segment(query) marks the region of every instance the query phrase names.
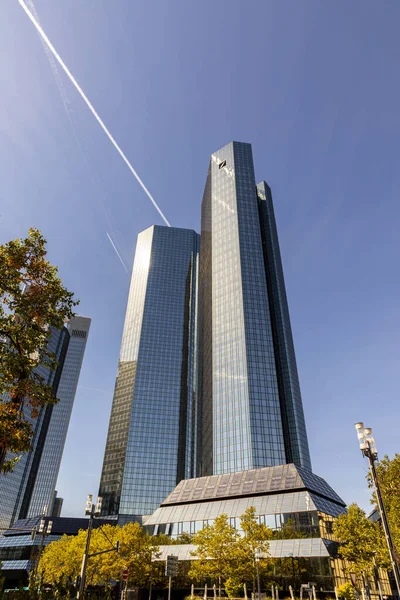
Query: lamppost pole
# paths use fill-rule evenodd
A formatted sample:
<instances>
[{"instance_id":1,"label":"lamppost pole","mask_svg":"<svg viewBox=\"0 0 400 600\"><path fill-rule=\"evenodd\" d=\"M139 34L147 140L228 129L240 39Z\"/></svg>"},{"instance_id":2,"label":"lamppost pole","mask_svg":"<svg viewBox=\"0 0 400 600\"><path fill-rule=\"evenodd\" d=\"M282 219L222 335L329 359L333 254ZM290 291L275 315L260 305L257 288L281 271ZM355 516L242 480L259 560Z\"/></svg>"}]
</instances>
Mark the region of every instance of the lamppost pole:
<instances>
[{"instance_id":1,"label":"lamppost pole","mask_svg":"<svg viewBox=\"0 0 400 600\"><path fill-rule=\"evenodd\" d=\"M257 586L258 596L258 600L260 600L260 580L259 563L261 556L261 552L258 548L255 552L256 571L257 577Z\"/></svg>"},{"instance_id":2,"label":"lamppost pole","mask_svg":"<svg viewBox=\"0 0 400 600\"><path fill-rule=\"evenodd\" d=\"M376 562L375 556L376 552L374 552L373 560L374 568L374 573L376 581L378 587L379 595L380 600L383 600L383 596L381 587L379 573L378 568Z\"/></svg>"},{"instance_id":3,"label":"lamppost pole","mask_svg":"<svg viewBox=\"0 0 400 600\"><path fill-rule=\"evenodd\" d=\"M95 506L92 502L93 495L89 494L87 498L85 514L89 516L85 549L82 560L80 579L79 584L79 588L77 594L77 599L82 600L84 594L86 575L87 562L89 557L90 543L94 517L98 517L100 515L102 502L102 498L99 496Z\"/></svg>"},{"instance_id":4,"label":"lamppost pole","mask_svg":"<svg viewBox=\"0 0 400 600\"><path fill-rule=\"evenodd\" d=\"M50 534L52 530L53 520L48 520L46 524L47 505L43 510L42 517L40 521L39 527L34 527L32 531L31 536L33 542L37 534L41 534L41 541L34 570L33 573L35 578L37 578L40 559L42 554L45 543L46 536Z\"/></svg>"},{"instance_id":5,"label":"lamppost pole","mask_svg":"<svg viewBox=\"0 0 400 600\"><path fill-rule=\"evenodd\" d=\"M363 455L368 458L373 482L375 490L378 507L381 518L384 533L389 553L396 584L398 595L400 599L400 578L398 566L395 555L396 553L384 505L376 469L375 462L378 458L375 441L373 437L371 428L364 428L364 423L360 422L355 424L361 451Z\"/></svg>"}]
</instances>

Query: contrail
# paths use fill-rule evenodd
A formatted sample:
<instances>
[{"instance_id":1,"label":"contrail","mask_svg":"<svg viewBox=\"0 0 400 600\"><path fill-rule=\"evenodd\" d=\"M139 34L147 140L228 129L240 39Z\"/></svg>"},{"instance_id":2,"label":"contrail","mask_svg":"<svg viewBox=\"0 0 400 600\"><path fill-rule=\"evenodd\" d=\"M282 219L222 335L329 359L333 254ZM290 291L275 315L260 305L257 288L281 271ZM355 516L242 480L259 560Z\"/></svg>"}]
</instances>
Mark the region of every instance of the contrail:
<instances>
[{"instance_id":1,"label":"contrail","mask_svg":"<svg viewBox=\"0 0 400 600\"><path fill-rule=\"evenodd\" d=\"M68 105L70 102L61 77L57 67L57 64L53 55L44 41L41 35L37 32L50 66L59 91L64 107L72 127L73 126ZM29 9L37 22L40 24L40 19L35 6L32 0L26 0L26 2L29 7Z\"/></svg>"},{"instance_id":2,"label":"contrail","mask_svg":"<svg viewBox=\"0 0 400 600\"><path fill-rule=\"evenodd\" d=\"M32 13L28 8L23 0L18 0L20 5L48 47L51 52L82 98L95 118L98 122L106 135L142 188L168 227L171 226L151 194L131 164L126 156L109 131L93 106L84 92L75 79L40 25L37 21Z\"/></svg>"},{"instance_id":3,"label":"contrail","mask_svg":"<svg viewBox=\"0 0 400 600\"><path fill-rule=\"evenodd\" d=\"M126 272L128 273L128 270L120 254L108 232L106 232L106 234L111 244L115 251L123 266Z\"/></svg>"},{"instance_id":4,"label":"contrail","mask_svg":"<svg viewBox=\"0 0 400 600\"><path fill-rule=\"evenodd\" d=\"M47 59L50 65L51 70L57 85L65 111L76 142L78 146L85 164L91 176L92 181L99 191L99 194L95 196L99 201L103 210L106 219L111 232L116 239L116 236L107 210L102 198L103 190L98 181L97 176L92 166L80 140L78 132L73 120L69 106L71 104L55 59L49 48L38 31L37 32L38 36L42 45ZM40 24L40 19L33 0L25 0L28 7L38 24Z\"/></svg>"}]
</instances>

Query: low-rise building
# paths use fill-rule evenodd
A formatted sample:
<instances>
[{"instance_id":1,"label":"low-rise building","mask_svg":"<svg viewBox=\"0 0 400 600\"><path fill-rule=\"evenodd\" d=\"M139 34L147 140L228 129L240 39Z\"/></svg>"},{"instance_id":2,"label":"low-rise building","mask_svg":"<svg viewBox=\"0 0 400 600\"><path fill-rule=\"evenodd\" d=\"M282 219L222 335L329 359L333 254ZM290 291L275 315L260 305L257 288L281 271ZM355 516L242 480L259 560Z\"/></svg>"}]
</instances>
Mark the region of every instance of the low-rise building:
<instances>
[{"instance_id":1,"label":"low-rise building","mask_svg":"<svg viewBox=\"0 0 400 600\"><path fill-rule=\"evenodd\" d=\"M81 530L87 529L89 520L85 518L47 517L38 516L32 518L19 520L0 537L0 553L1 573L5 578L5 587L17 587L28 582L29 574L35 565L41 549L64 535L75 535ZM49 522L52 522L50 534L41 534L33 535L34 530L38 531L41 519L44 519L44 531L47 531ZM95 519L92 526L96 528L108 523L115 524L115 520Z\"/></svg>"},{"instance_id":2,"label":"low-rise building","mask_svg":"<svg viewBox=\"0 0 400 600\"><path fill-rule=\"evenodd\" d=\"M350 570L338 556L338 543L333 534L333 522L341 514L346 512L346 504L323 479L307 470L299 468L294 463L234 473L182 480L151 516L146 518L145 527L150 535L164 534L175 539L184 534L193 535L206 526L211 525L216 517L226 513L231 524L240 531L240 518L249 507L255 507L259 521L269 526L274 531L269 550L271 558L276 559L275 578L285 591L291 585L299 589L300 585L313 581L317 589L333 592L334 588L350 580ZM184 563L193 560L194 544L178 544L161 546L159 560L163 562L168 554L174 554ZM385 594L391 595L387 579L382 571L381 584ZM371 590L378 595L376 582L371 582Z\"/></svg>"}]
</instances>

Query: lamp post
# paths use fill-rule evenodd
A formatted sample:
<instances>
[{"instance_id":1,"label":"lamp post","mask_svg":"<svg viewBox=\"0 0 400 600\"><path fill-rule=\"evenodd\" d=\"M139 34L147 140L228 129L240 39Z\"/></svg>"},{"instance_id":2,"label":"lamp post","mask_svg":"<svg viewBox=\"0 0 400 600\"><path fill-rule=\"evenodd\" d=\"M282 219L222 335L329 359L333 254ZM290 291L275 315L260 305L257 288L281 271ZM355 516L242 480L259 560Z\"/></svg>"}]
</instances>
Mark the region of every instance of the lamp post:
<instances>
[{"instance_id":1,"label":"lamp post","mask_svg":"<svg viewBox=\"0 0 400 600\"><path fill-rule=\"evenodd\" d=\"M259 566L259 562L262 557L262 553L260 549L256 549L255 552L256 571L257 577L257 586L258 596L258 600L260 600L260 577Z\"/></svg>"},{"instance_id":2,"label":"lamp post","mask_svg":"<svg viewBox=\"0 0 400 600\"><path fill-rule=\"evenodd\" d=\"M31 540L34 541L37 535L41 535L41 541L34 571L34 576L36 579L38 572L39 562L42 554L45 543L46 536L50 534L52 530L53 520L46 521L47 507L46 505L43 510L42 517L38 527L36 526L32 529L31 536Z\"/></svg>"},{"instance_id":3,"label":"lamp post","mask_svg":"<svg viewBox=\"0 0 400 600\"><path fill-rule=\"evenodd\" d=\"M362 455L368 458L377 500L378 507L387 544L398 594L400 598L400 578L399 571L395 556L396 553L389 525L382 497L375 464L378 458L377 448L373 437L371 428L364 428L364 423L360 422L355 424L356 429Z\"/></svg>"},{"instance_id":4,"label":"lamp post","mask_svg":"<svg viewBox=\"0 0 400 600\"><path fill-rule=\"evenodd\" d=\"M83 555L81 569L80 579L79 584L79 588L77 594L77 599L82 599L84 594L86 574L87 561L89 556L90 542L94 518L100 516L101 511L102 499L103 498L99 497L95 506L92 502L93 497L90 493L87 497L85 512L89 517L85 550Z\"/></svg>"},{"instance_id":5,"label":"lamp post","mask_svg":"<svg viewBox=\"0 0 400 600\"><path fill-rule=\"evenodd\" d=\"M375 551L373 557L374 570L374 574L379 593L379 596L380 600L383 600L383 596L381 587L380 580L379 571L377 566L375 557L376 553Z\"/></svg>"}]
</instances>

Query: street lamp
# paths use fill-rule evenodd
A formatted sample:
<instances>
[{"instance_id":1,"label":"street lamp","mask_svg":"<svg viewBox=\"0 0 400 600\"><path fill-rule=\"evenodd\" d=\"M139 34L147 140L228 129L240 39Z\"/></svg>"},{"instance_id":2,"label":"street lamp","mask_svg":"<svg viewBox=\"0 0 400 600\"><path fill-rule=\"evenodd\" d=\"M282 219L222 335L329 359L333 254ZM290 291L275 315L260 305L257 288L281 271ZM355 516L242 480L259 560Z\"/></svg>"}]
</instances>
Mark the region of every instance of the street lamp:
<instances>
[{"instance_id":1,"label":"street lamp","mask_svg":"<svg viewBox=\"0 0 400 600\"><path fill-rule=\"evenodd\" d=\"M100 516L102 503L102 499L99 495L95 506L92 502L93 497L90 493L87 497L85 511L85 515L89 515L89 519L87 531L87 536L85 549L82 560L81 571L79 585L79 589L77 593L77 598L82 599L84 593L86 574L87 561L89 556L90 542L93 524L93 519Z\"/></svg>"},{"instance_id":2,"label":"street lamp","mask_svg":"<svg viewBox=\"0 0 400 600\"><path fill-rule=\"evenodd\" d=\"M41 535L41 541L35 567L33 572L35 577L37 577L39 563L41 556L45 543L46 536L51 534L53 522L54 521L50 520L46 522L47 506L45 506L43 510L42 517L38 526L33 527L31 534L31 540L34 541L37 535Z\"/></svg>"},{"instance_id":3,"label":"street lamp","mask_svg":"<svg viewBox=\"0 0 400 600\"><path fill-rule=\"evenodd\" d=\"M364 428L364 423L360 422L355 424L360 447L363 456L367 457L369 461L371 473L376 494L378 507L387 544L398 594L400 598L400 577L397 563L395 557L396 553L389 525L382 497L375 464L378 458L377 449L371 428Z\"/></svg>"},{"instance_id":4,"label":"street lamp","mask_svg":"<svg viewBox=\"0 0 400 600\"><path fill-rule=\"evenodd\" d=\"M260 579L259 566L259 562L262 557L262 552L260 549L256 549L255 552L256 571L257 575L257 581L258 599L260 600Z\"/></svg>"}]
</instances>

